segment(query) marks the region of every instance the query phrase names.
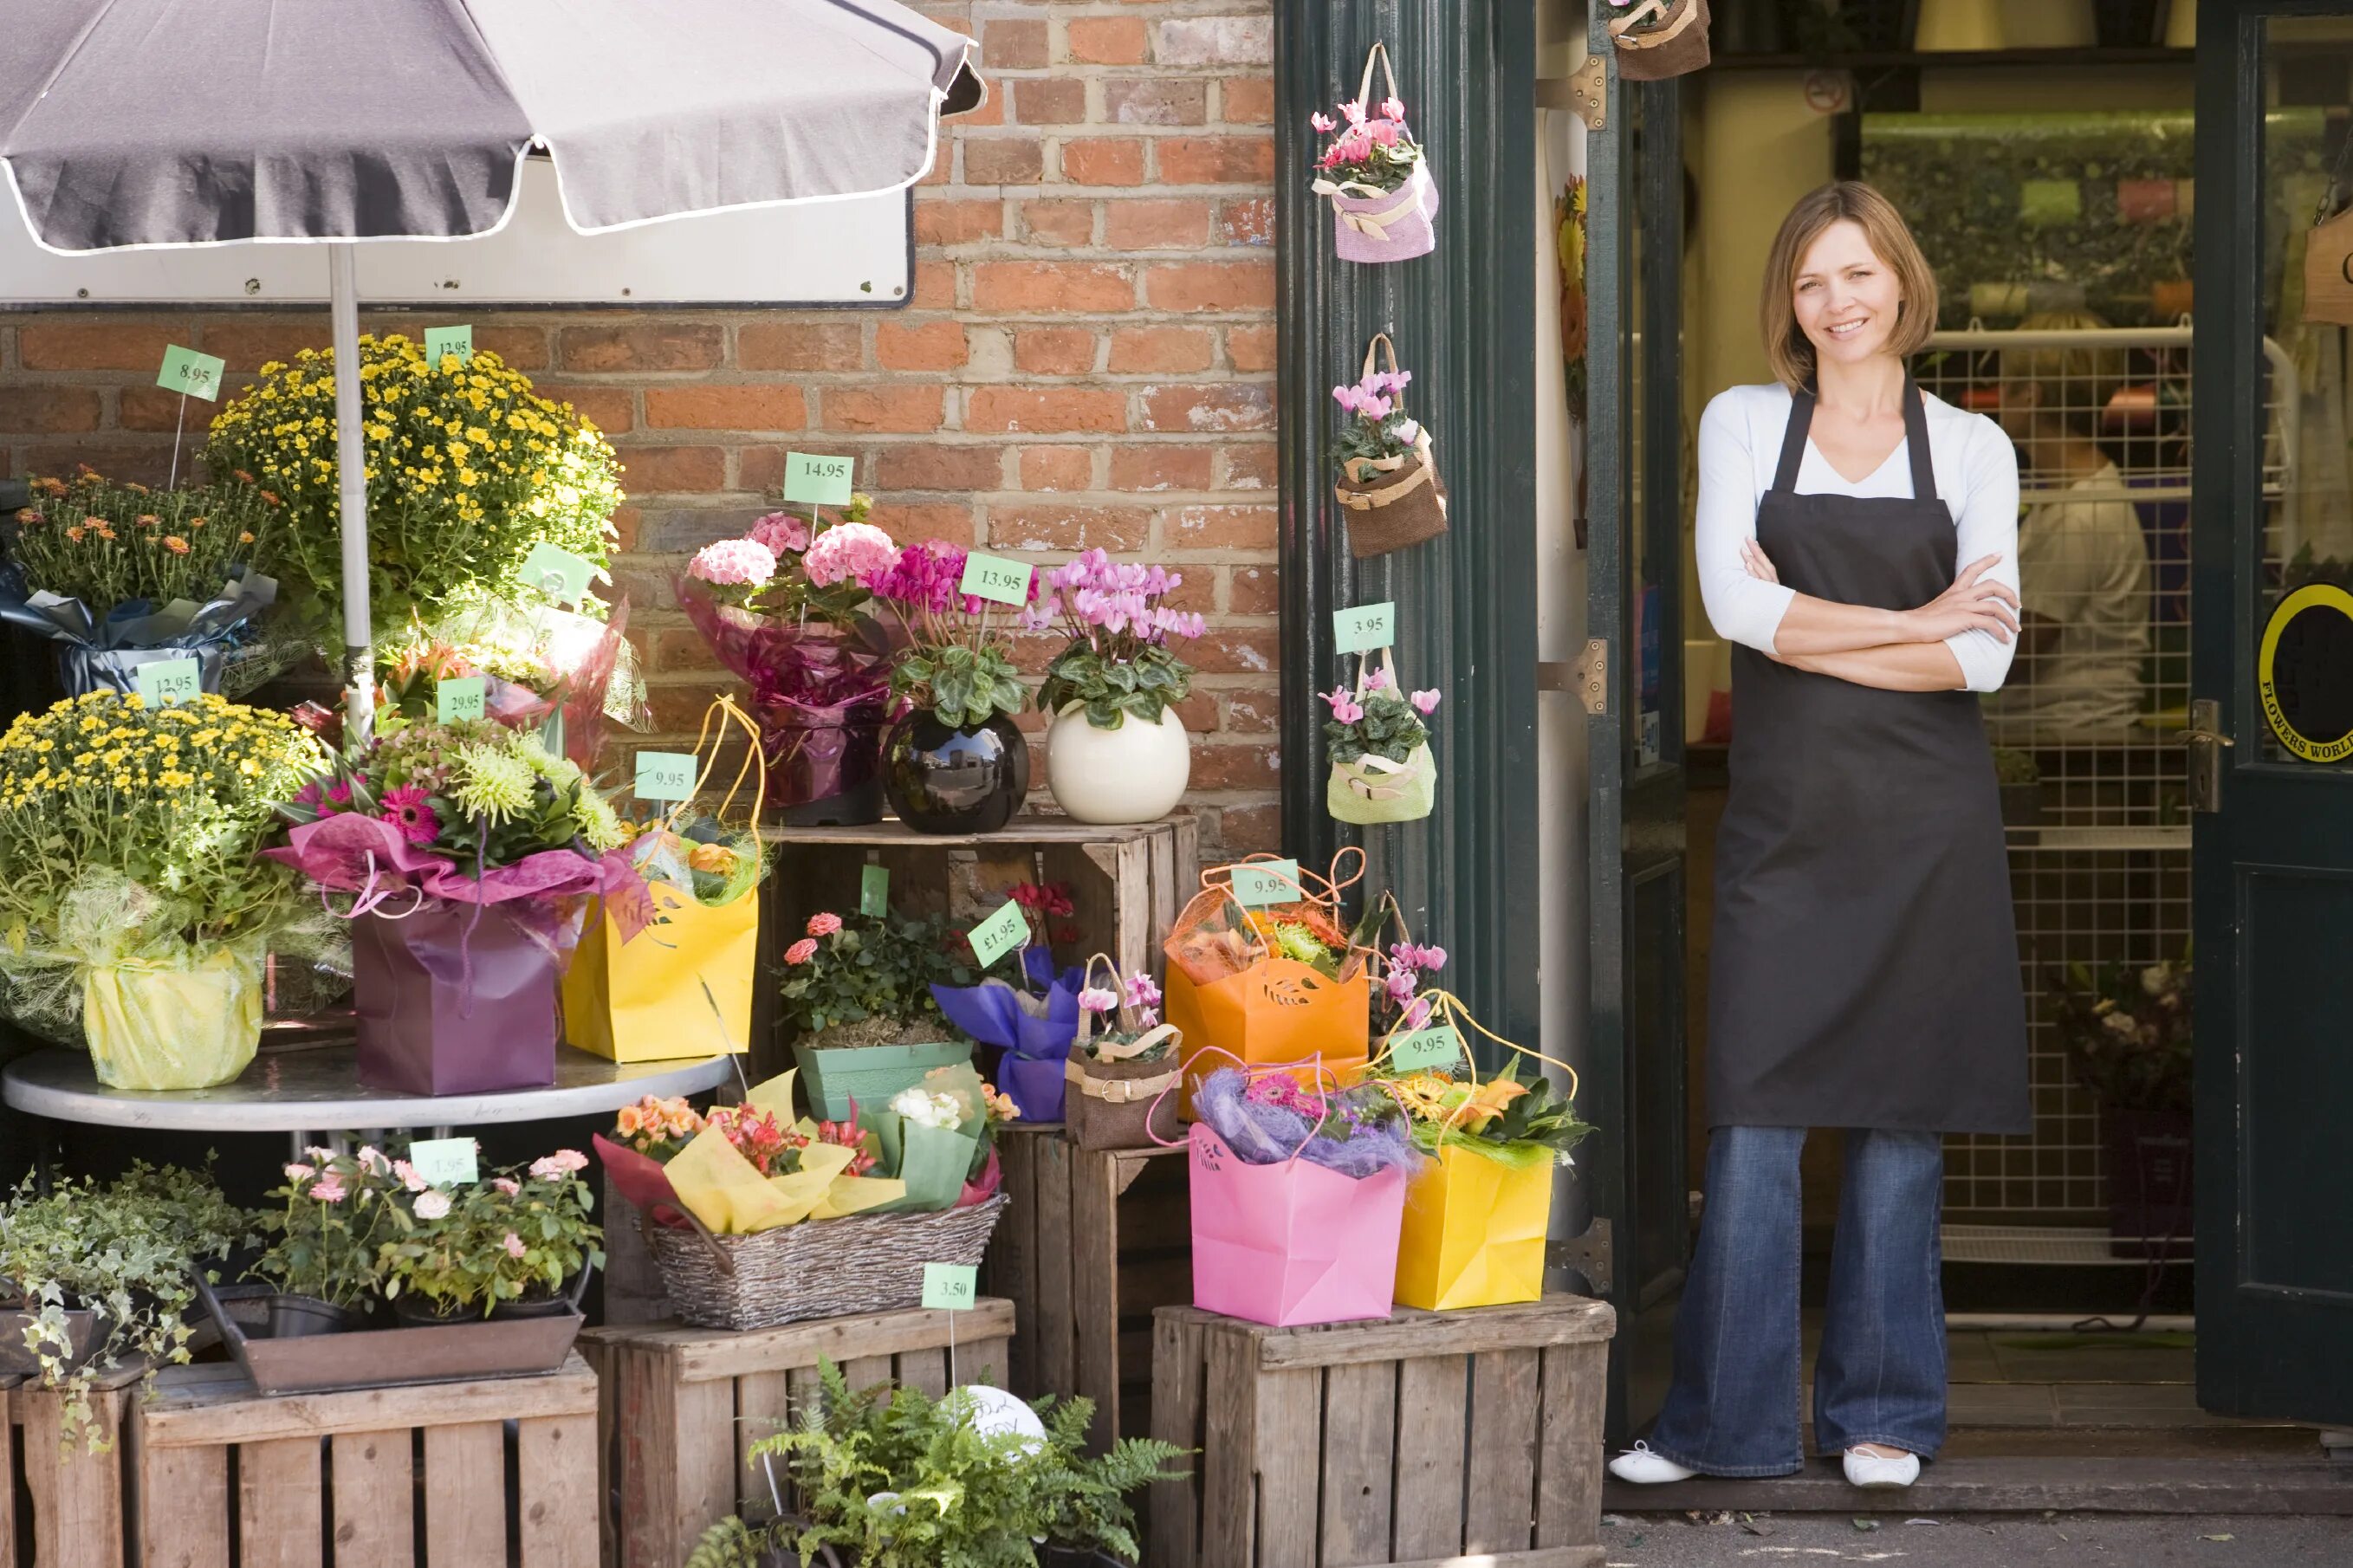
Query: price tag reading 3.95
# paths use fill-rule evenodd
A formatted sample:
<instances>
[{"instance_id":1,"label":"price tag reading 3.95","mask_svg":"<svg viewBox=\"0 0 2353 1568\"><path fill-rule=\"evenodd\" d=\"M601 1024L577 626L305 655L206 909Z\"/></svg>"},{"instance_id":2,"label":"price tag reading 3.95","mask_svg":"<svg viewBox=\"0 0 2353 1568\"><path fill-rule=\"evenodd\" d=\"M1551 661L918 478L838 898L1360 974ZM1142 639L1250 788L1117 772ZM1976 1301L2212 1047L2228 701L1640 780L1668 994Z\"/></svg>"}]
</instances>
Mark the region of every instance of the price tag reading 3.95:
<instances>
[{"instance_id":1,"label":"price tag reading 3.95","mask_svg":"<svg viewBox=\"0 0 2353 1568\"><path fill-rule=\"evenodd\" d=\"M200 668L198 661L192 657L142 663L134 668L134 691L151 706L161 706L195 700L200 691Z\"/></svg>"},{"instance_id":2,"label":"price tag reading 3.95","mask_svg":"<svg viewBox=\"0 0 2353 1568\"><path fill-rule=\"evenodd\" d=\"M1334 612L1335 651L1343 654L1366 651L1391 646L1394 642L1396 620L1394 602L1377 603Z\"/></svg>"},{"instance_id":3,"label":"price tag reading 3.95","mask_svg":"<svg viewBox=\"0 0 2353 1568\"><path fill-rule=\"evenodd\" d=\"M1027 917L1018 902L1009 900L998 910L971 929L968 938L976 960L984 970L991 967L1008 953L1026 945L1030 934Z\"/></svg>"},{"instance_id":4,"label":"price tag reading 3.95","mask_svg":"<svg viewBox=\"0 0 2353 1568\"><path fill-rule=\"evenodd\" d=\"M697 782L698 762L695 754L649 751L636 753L634 792L640 800L678 802L692 798Z\"/></svg>"},{"instance_id":5,"label":"price tag reading 3.95","mask_svg":"<svg viewBox=\"0 0 2353 1568\"><path fill-rule=\"evenodd\" d=\"M975 1306L976 1300L976 1266L928 1263L923 1266L922 1307L927 1310L968 1310Z\"/></svg>"},{"instance_id":6,"label":"price tag reading 3.95","mask_svg":"<svg viewBox=\"0 0 2353 1568\"><path fill-rule=\"evenodd\" d=\"M997 603L1018 606L1028 603L1033 570L1028 563L976 552L969 554L960 584L960 592Z\"/></svg>"},{"instance_id":7,"label":"price tag reading 3.95","mask_svg":"<svg viewBox=\"0 0 2353 1568\"><path fill-rule=\"evenodd\" d=\"M783 493L786 501L819 506L846 506L851 500L855 459L849 457L814 455L788 452Z\"/></svg>"}]
</instances>

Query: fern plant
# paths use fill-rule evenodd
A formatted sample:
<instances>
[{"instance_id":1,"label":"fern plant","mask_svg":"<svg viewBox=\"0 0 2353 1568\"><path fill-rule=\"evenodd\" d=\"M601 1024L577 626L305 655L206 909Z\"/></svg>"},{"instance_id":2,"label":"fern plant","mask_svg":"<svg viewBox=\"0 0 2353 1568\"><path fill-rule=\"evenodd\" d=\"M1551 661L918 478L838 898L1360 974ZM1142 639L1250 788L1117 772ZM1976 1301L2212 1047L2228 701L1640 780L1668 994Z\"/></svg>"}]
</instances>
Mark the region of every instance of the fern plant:
<instances>
[{"instance_id":1,"label":"fern plant","mask_svg":"<svg viewBox=\"0 0 2353 1568\"><path fill-rule=\"evenodd\" d=\"M1127 1494L1155 1479L1171 1479L1162 1467L1182 1452L1159 1442L1124 1438L1106 1455L1092 1458L1082 1452L1092 1404L1082 1399L1038 1402L1045 1438L978 1430L969 1399L954 1392L936 1401L911 1388L851 1390L831 1362L820 1363L818 1397L800 1409L789 1427L754 1445L752 1455L781 1464L799 1497L800 1517L759 1527L723 1524L706 1534L690 1568L750 1568L762 1551L790 1547L806 1568L832 1552L866 1568L1035 1568L1041 1544L1100 1550L1131 1562L1139 1554Z\"/></svg>"}]
</instances>

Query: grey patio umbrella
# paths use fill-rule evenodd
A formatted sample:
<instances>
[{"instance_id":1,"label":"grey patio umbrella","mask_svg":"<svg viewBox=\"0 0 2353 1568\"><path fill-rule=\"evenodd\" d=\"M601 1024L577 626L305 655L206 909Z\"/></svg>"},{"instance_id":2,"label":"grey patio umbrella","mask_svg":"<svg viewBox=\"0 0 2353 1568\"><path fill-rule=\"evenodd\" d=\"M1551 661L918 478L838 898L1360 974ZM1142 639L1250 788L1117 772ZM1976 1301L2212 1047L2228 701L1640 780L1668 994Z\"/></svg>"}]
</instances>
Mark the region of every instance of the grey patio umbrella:
<instances>
[{"instance_id":1,"label":"grey patio umbrella","mask_svg":"<svg viewBox=\"0 0 2353 1568\"><path fill-rule=\"evenodd\" d=\"M552 158L567 221L584 234L747 206L870 195L910 185L932 166L940 117L980 103L983 89L966 62L973 42L892 0L46 0L11 9L0 51L0 164L35 241L58 253L247 242L326 244L338 396L347 671L361 732L371 671L353 241L459 240L498 229L513 209L520 161L535 151Z\"/></svg>"}]
</instances>

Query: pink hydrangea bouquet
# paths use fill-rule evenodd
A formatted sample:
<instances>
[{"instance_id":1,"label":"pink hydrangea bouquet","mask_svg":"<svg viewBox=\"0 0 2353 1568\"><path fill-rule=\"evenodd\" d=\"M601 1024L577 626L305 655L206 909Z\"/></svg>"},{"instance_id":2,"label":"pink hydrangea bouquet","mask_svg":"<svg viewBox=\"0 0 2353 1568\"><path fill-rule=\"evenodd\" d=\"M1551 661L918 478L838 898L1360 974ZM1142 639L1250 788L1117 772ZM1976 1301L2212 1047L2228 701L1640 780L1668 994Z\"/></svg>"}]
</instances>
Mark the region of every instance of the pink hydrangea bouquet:
<instances>
[{"instance_id":1,"label":"pink hydrangea bouquet","mask_svg":"<svg viewBox=\"0 0 2353 1568\"><path fill-rule=\"evenodd\" d=\"M866 573L896 558L898 549L888 534L867 521L874 505L870 496L856 493L839 517L830 519L815 507L809 519L781 510L759 517L742 536L720 540L699 550L687 565L686 577L703 585L710 600L734 607L765 612L799 624L813 616L839 627L854 627L870 595L861 579Z\"/></svg>"},{"instance_id":2,"label":"pink hydrangea bouquet","mask_svg":"<svg viewBox=\"0 0 2353 1568\"><path fill-rule=\"evenodd\" d=\"M1198 638L1205 627L1201 614L1174 610L1166 602L1185 580L1161 566L1114 562L1100 548L1042 574L1048 592L1026 610L1022 624L1030 630L1061 630L1071 640L1049 667L1037 700L1040 710L1057 714L1074 703L1082 705L1092 725L1115 729L1130 712L1145 723L1157 723L1166 707L1183 700L1189 691L1192 670L1169 647L1170 638Z\"/></svg>"}]
</instances>

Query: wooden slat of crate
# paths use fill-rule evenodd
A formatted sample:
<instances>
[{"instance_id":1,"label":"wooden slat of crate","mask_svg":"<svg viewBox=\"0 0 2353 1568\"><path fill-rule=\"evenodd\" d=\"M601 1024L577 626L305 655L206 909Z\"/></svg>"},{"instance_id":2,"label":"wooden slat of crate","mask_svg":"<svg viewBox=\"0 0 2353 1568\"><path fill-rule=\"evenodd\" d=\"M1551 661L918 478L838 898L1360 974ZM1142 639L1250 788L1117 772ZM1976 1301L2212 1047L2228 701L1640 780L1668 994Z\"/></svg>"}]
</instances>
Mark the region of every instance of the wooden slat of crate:
<instances>
[{"instance_id":1,"label":"wooden slat of crate","mask_svg":"<svg viewBox=\"0 0 2353 1568\"><path fill-rule=\"evenodd\" d=\"M10 1465L0 1476L11 1476L21 1458L31 1514L32 1557L20 1568L121 1568L126 1561L125 1480L121 1440L127 1408L137 1397L135 1371L103 1379L90 1394L93 1419L68 1446L66 1439L66 1394L17 1378L5 1393L6 1420L0 1423L0 1458ZM14 1483L0 1509L0 1563L14 1563L18 1540ZM90 1452L86 1434L92 1429L99 1435L103 1451Z\"/></svg>"},{"instance_id":2,"label":"wooden slat of crate","mask_svg":"<svg viewBox=\"0 0 2353 1568\"><path fill-rule=\"evenodd\" d=\"M1540 1302L1439 1314L1401 1308L1387 1321L1280 1330L1175 1306L1155 1314L1153 1435L1196 1452L1193 1479L1155 1484L1149 1500L1149 1561L1157 1568L1438 1568L1475 1561L1484 1568L1590 1568L1599 1563L1599 1436L1611 1310L1584 1298L1554 1295Z\"/></svg>"},{"instance_id":3,"label":"wooden slat of crate","mask_svg":"<svg viewBox=\"0 0 2353 1568\"><path fill-rule=\"evenodd\" d=\"M955 1384L1007 1381L1008 1346L1018 1325L1014 1303L985 1295L969 1312L951 1313L919 1309L811 1321L744 1332L699 1329L673 1322L589 1330L583 1337L605 1372L607 1483L617 1511L611 1561L620 1568L678 1568L707 1526L733 1511L758 1517L771 1511L769 1481L749 1449L801 1402L815 1395L820 1359L836 1362L853 1388L894 1384L940 1394Z\"/></svg>"},{"instance_id":4,"label":"wooden slat of crate","mask_svg":"<svg viewBox=\"0 0 2353 1568\"><path fill-rule=\"evenodd\" d=\"M280 1397L259 1396L233 1365L177 1368L158 1375L153 1399L136 1404L128 1425L142 1568L318 1568L332 1540L337 1568L504 1568L511 1533L520 1543L522 1568L594 1568L598 1555L596 1447L599 1388L585 1360L575 1355L555 1374ZM516 1517L510 1521L505 1422L517 1428ZM420 1509L425 1555L417 1555Z\"/></svg>"}]
</instances>

